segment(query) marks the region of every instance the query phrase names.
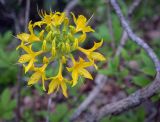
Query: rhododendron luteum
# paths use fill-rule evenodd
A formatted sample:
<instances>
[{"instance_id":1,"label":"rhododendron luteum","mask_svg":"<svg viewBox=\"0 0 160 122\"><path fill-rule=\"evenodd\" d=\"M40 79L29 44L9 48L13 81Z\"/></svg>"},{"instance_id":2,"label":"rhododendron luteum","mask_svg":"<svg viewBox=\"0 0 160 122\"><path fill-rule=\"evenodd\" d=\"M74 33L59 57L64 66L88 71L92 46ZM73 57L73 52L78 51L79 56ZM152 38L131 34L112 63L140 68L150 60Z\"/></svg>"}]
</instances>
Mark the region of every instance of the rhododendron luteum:
<instances>
[{"instance_id":1,"label":"rhododendron luteum","mask_svg":"<svg viewBox=\"0 0 160 122\"><path fill-rule=\"evenodd\" d=\"M32 85L36 83L41 80L43 86L43 90L46 90L45 86L45 82L48 81L49 83L48 92L49 94L58 90L61 88L63 95L67 98L67 84L71 84L72 86L76 85L78 81L78 77L81 76L86 78L93 79L90 73L85 69L90 66L96 66L95 60L103 61L105 59L103 55L95 51L97 49L103 44L103 40L97 43L95 43L91 49L85 49L79 46L85 41L88 32L95 32L91 27L87 25L87 19L83 15L79 15L77 19L73 13L72 14L74 24L71 25L68 17L63 13L58 12L52 13L51 11L48 15L46 12L40 11L39 16L41 17L41 21L35 22L30 21L28 27L29 33L21 33L16 36L21 42L16 49L20 49L24 50L24 54L21 55L18 61L19 63L23 64L24 69L26 74L29 70L33 73L29 79L28 85ZM54 62L54 61L59 63L59 69L57 75L51 77L47 77L46 74L47 69L52 68L50 64ZM77 62L71 52L78 50L85 54L88 59L87 61L80 57ZM71 79L64 78L63 73L64 69L71 74ZM64 67L68 60L72 61L73 66L69 67ZM41 45L40 49L36 50L33 45L37 43ZM36 28L40 33L35 33Z\"/></svg>"}]
</instances>

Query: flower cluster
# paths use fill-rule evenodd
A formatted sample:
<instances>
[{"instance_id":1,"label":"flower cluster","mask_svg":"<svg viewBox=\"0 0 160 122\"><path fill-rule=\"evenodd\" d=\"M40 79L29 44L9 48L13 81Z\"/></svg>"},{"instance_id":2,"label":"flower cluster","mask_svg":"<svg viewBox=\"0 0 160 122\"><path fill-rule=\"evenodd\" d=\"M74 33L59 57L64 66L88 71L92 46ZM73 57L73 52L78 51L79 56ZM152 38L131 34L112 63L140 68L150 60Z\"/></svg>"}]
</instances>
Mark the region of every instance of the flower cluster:
<instances>
[{"instance_id":1,"label":"flower cluster","mask_svg":"<svg viewBox=\"0 0 160 122\"><path fill-rule=\"evenodd\" d=\"M28 81L28 85L32 85L38 82L38 81L42 81L43 90L46 90L45 86L45 82L49 80L48 92L49 94L58 90L61 88L63 95L67 98L67 85L68 83L75 87L77 83L79 75L89 79L93 79L91 75L86 69L88 67L93 65L96 68L95 60L103 61L105 59L103 55L95 51L97 49L102 45L103 41L102 39L99 43L94 43L94 46L90 49L85 49L79 46L85 41L87 32L95 32L91 27L87 25L87 19L83 15L79 15L76 19L75 14L71 13L74 21L74 25L71 25L68 17L63 13L58 12L52 13L51 11L48 15L46 12L40 11L39 16L41 17L41 21L35 22L29 21L28 27L29 33L21 33L16 36L22 42L18 45L17 49L22 49L25 53L20 56L18 63L22 63L26 73L31 70L32 74ZM57 62L59 69L57 75L52 77L47 77L46 72L52 62ZM83 58L79 57L78 61L73 57L72 52L78 50L86 55L88 60L86 62ZM64 78L62 72L65 68L66 71L71 73L71 79ZM72 67L65 67L68 59L72 61ZM34 45L38 43L41 46L39 50L35 49Z\"/></svg>"}]
</instances>

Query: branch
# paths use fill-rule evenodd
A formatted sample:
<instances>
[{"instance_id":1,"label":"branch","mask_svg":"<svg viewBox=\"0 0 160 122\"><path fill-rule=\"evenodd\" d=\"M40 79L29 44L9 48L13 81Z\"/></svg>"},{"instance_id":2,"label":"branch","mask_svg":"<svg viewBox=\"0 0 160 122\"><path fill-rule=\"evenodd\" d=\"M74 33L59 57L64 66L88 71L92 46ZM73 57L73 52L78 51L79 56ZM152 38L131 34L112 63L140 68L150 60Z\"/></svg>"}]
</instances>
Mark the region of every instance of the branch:
<instances>
[{"instance_id":1,"label":"branch","mask_svg":"<svg viewBox=\"0 0 160 122\"><path fill-rule=\"evenodd\" d=\"M155 65L155 66L157 73L160 69L160 65L159 60L156 55L153 51L152 48L149 47L148 44L146 44L144 40L140 38L135 34L134 34L129 25L125 19L118 4L117 4L116 0L110 0L111 4L113 7L116 13L119 18L122 25L122 26L126 32L127 32L130 39L135 42L135 43L143 48L151 59Z\"/></svg>"},{"instance_id":2,"label":"branch","mask_svg":"<svg viewBox=\"0 0 160 122\"><path fill-rule=\"evenodd\" d=\"M143 101L148 98L155 94L160 88L160 73L159 68L160 70L160 65L159 60L156 55L150 47L140 38L136 35L134 34L129 25L125 19L118 4L117 4L116 0L110 0L111 4L113 7L116 13L119 18L123 28L128 34L129 38L131 38L136 44L140 46L145 50L148 55L152 60L155 66L157 73L155 78L151 84L137 91L126 98L114 103L108 104L104 106L104 107L99 110L98 114L96 114L95 119L97 121L99 121L102 117L113 114L116 114L128 109L129 109L138 105Z\"/></svg>"},{"instance_id":3,"label":"branch","mask_svg":"<svg viewBox=\"0 0 160 122\"><path fill-rule=\"evenodd\" d=\"M68 3L64 10L64 11L66 14L66 16L69 16L70 11L78 4L78 0L72 0L72 1Z\"/></svg>"},{"instance_id":4,"label":"branch","mask_svg":"<svg viewBox=\"0 0 160 122\"><path fill-rule=\"evenodd\" d=\"M90 105L95 98L99 93L105 84L108 80L109 79L105 76L100 74L98 74L95 79L95 81L97 84L96 88L95 86L94 88L89 94L88 96L81 104L76 110L73 114L71 118L71 121L73 121L79 116L80 116L81 113L86 110L88 105Z\"/></svg>"},{"instance_id":5,"label":"branch","mask_svg":"<svg viewBox=\"0 0 160 122\"><path fill-rule=\"evenodd\" d=\"M24 29L26 33L27 31L27 29L29 28L27 28L29 20L30 8L30 0L26 0L26 4L25 17L25 29Z\"/></svg>"},{"instance_id":6,"label":"branch","mask_svg":"<svg viewBox=\"0 0 160 122\"><path fill-rule=\"evenodd\" d=\"M128 39L128 35L126 31L124 29L122 36L120 40L120 43L118 47L116 52L116 56L120 55L122 49ZM132 5L129 7L127 15L127 19L130 20L130 18L134 11L138 6L142 0L136 0L134 1L133 1Z\"/></svg>"}]
</instances>

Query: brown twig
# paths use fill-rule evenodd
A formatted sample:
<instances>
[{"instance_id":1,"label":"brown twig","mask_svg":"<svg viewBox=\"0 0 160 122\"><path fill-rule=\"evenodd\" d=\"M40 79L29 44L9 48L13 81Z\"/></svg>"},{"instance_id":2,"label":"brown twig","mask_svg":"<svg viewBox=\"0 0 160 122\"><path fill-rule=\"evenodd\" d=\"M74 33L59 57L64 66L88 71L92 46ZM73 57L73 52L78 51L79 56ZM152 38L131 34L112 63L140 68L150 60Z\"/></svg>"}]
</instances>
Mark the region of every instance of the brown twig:
<instances>
[{"instance_id":1,"label":"brown twig","mask_svg":"<svg viewBox=\"0 0 160 122\"><path fill-rule=\"evenodd\" d=\"M108 80L106 79L109 79L105 76L100 74L96 76L95 81L97 84L97 86L90 92L88 96L85 100L86 101L83 101L79 107L78 107L74 113L71 118L71 121L74 121L85 109L86 111L87 106L91 104L91 103L95 98L95 96L97 96L105 84Z\"/></svg>"},{"instance_id":2,"label":"brown twig","mask_svg":"<svg viewBox=\"0 0 160 122\"><path fill-rule=\"evenodd\" d=\"M126 31L123 31L122 37L121 37L119 46L118 47L116 52L116 56L120 55L121 51L123 48L128 39L128 35ZM137 0L133 1L132 5L129 7L127 15L127 19L130 20L131 16L132 15L134 11L140 3L142 0Z\"/></svg>"},{"instance_id":3,"label":"brown twig","mask_svg":"<svg viewBox=\"0 0 160 122\"><path fill-rule=\"evenodd\" d=\"M111 4L116 12L116 13L120 20L121 24L124 29L128 34L129 38L133 41L138 45L144 49L155 65L156 71L159 71L160 67L159 59L158 59L156 55L153 51L152 48L149 47L148 44L146 44L144 40L140 38L135 34L134 34L129 25L125 19L118 4L117 4L116 0L110 0Z\"/></svg>"},{"instance_id":4,"label":"brown twig","mask_svg":"<svg viewBox=\"0 0 160 122\"><path fill-rule=\"evenodd\" d=\"M78 4L78 0L72 0L72 1L68 3L64 10L65 13L66 11L66 16L69 16L70 11Z\"/></svg>"},{"instance_id":5,"label":"brown twig","mask_svg":"<svg viewBox=\"0 0 160 122\"><path fill-rule=\"evenodd\" d=\"M28 26L29 19L30 13L30 0L26 0L26 4L25 17L25 32L29 31L28 30L27 26Z\"/></svg>"},{"instance_id":6,"label":"brown twig","mask_svg":"<svg viewBox=\"0 0 160 122\"><path fill-rule=\"evenodd\" d=\"M113 29L112 20L111 13L110 6L111 5L107 4L107 19L108 21L107 22L109 30L109 31L111 38L112 42L111 40L111 45L114 50L115 48L115 41Z\"/></svg>"},{"instance_id":7,"label":"brown twig","mask_svg":"<svg viewBox=\"0 0 160 122\"><path fill-rule=\"evenodd\" d=\"M47 122L51 121L49 120L50 114L50 109L52 101L53 96L54 94L53 95L49 95L48 100L47 107L47 111L48 113L46 117L46 122Z\"/></svg>"},{"instance_id":8,"label":"brown twig","mask_svg":"<svg viewBox=\"0 0 160 122\"><path fill-rule=\"evenodd\" d=\"M153 62L155 66L157 73L155 78L151 84L137 91L126 98L114 103L108 104L104 106L99 111L97 115L96 113L95 120L95 121L99 121L102 117L113 114L116 114L133 107L139 105L141 102L155 94L160 88L160 73L159 68L160 70L160 64L159 60L156 55L150 47L140 38L135 34L134 34L129 25L125 19L118 4L117 4L116 0L110 0L111 4L113 7L116 13L120 20L121 24L124 29L128 34L129 38L131 38L135 43L143 48L146 52Z\"/></svg>"}]
</instances>

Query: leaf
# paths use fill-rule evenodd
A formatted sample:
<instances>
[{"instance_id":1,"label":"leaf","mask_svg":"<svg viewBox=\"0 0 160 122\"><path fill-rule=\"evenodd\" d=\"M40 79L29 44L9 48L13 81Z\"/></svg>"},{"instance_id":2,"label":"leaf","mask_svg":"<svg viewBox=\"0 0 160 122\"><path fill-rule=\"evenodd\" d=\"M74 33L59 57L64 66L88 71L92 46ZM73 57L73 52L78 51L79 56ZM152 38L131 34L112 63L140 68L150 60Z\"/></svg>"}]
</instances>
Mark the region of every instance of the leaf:
<instances>
[{"instance_id":1,"label":"leaf","mask_svg":"<svg viewBox=\"0 0 160 122\"><path fill-rule=\"evenodd\" d=\"M6 106L10 101L11 94L10 93L9 89L8 88L4 90L1 96L1 102L2 106L6 107Z\"/></svg>"},{"instance_id":2,"label":"leaf","mask_svg":"<svg viewBox=\"0 0 160 122\"><path fill-rule=\"evenodd\" d=\"M13 112L11 111L7 112L4 112L2 116L3 119L9 120L13 118Z\"/></svg>"},{"instance_id":3,"label":"leaf","mask_svg":"<svg viewBox=\"0 0 160 122\"><path fill-rule=\"evenodd\" d=\"M93 34L95 37L96 38L99 40L101 40L103 37L103 40L109 40L110 42L111 37L110 39L109 30L108 31L107 26L104 24L102 24L95 29L98 30L94 33Z\"/></svg>"},{"instance_id":4,"label":"leaf","mask_svg":"<svg viewBox=\"0 0 160 122\"><path fill-rule=\"evenodd\" d=\"M127 49L122 48L121 53L122 57L126 60L130 59L129 58L129 55L127 51L125 50Z\"/></svg>"},{"instance_id":5,"label":"leaf","mask_svg":"<svg viewBox=\"0 0 160 122\"><path fill-rule=\"evenodd\" d=\"M146 84L150 83L150 80L144 76L137 76L133 77L133 78L132 82L137 85L142 87L148 85Z\"/></svg>"},{"instance_id":6,"label":"leaf","mask_svg":"<svg viewBox=\"0 0 160 122\"><path fill-rule=\"evenodd\" d=\"M152 76L154 76L156 73L157 72L153 69L148 67L145 67L141 70L146 74Z\"/></svg>"},{"instance_id":7,"label":"leaf","mask_svg":"<svg viewBox=\"0 0 160 122\"><path fill-rule=\"evenodd\" d=\"M119 65L119 57L117 56L113 59L112 63L112 67L115 69L117 69Z\"/></svg>"},{"instance_id":8,"label":"leaf","mask_svg":"<svg viewBox=\"0 0 160 122\"><path fill-rule=\"evenodd\" d=\"M12 36L12 32L10 31L9 31L5 32L5 34L0 38L1 40L1 45L2 47L8 44L9 42L10 40L11 42Z\"/></svg>"},{"instance_id":9,"label":"leaf","mask_svg":"<svg viewBox=\"0 0 160 122\"><path fill-rule=\"evenodd\" d=\"M7 106L7 110L10 110L11 111L16 108L17 103L16 100L12 100L12 102L11 100Z\"/></svg>"},{"instance_id":10,"label":"leaf","mask_svg":"<svg viewBox=\"0 0 160 122\"><path fill-rule=\"evenodd\" d=\"M60 120L64 118L65 114L67 114L67 108L66 104L59 104L61 105L57 105L56 108L56 112L55 113L50 115L50 117L51 121L55 122L59 122Z\"/></svg>"},{"instance_id":11,"label":"leaf","mask_svg":"<svg viewBox=\"0 0 160 122\"><path fill-rule=\"evenodd\" d=\"M140 54L140 56L143 61L143 62L145 65L146 66L151 68L154 69L154 65L150 58L146 55L146 53L142 50Z\"/></svg>"}]
</instances>

